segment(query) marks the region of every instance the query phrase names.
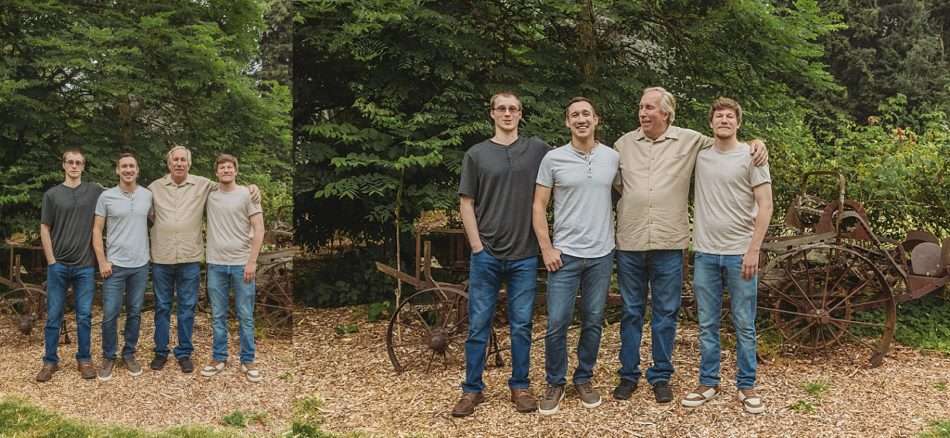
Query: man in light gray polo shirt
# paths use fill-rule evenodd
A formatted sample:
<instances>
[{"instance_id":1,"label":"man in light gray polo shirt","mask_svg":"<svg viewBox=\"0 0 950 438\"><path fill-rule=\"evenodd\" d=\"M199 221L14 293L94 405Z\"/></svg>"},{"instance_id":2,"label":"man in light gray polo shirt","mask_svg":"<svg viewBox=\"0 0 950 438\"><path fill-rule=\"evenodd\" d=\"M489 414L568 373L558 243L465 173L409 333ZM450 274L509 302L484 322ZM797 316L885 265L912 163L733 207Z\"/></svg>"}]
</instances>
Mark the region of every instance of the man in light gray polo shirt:
<instances>
[{"instance_id":1,"label":"man in light gray polo shirt","mask_svg":"<svg viewBox=\"0 0 950 438\"><path fill-rule=\"evenodd\" d=\"M139 376L143 370L134 357L140 330L141 309L143 304L149 269L149 246L147 222L152 203L152 192L136 184L139 171L137 160L131 153L122 153L117 161L116 172L119 177L119 185L103 192L99 197L96 205L93 229L93 246L103 281L103 305L102 338L103 361L98 374L99 381L110 381L117 354L117 320L124 300L126 307L126 315L124 333L125 343L121 352L124 363L131 376ZM103 243L103 227L107 229L105 249Z\"/></svg>"},{"instance_id":2,"label":"man in light gray polo shirt","mask_svg":"<svg viewBox=\"0 0 950 438\"><path fill-rule=\"evenodd\" d=\"M761 413L765 409L761 399L754 391L756 364L756 343L755 324L757 297L757 276L760 248L765 236L772 212L771 180L768 166L754 166L749 153L750 146L737 140L736 134L741 124L742 112L738 103L729 98L719 98L711 105L708 120L716 138L713 147L700 151L696 163L694 248L695 252L693 285L698 307L700 352L699 385L682 400L683 406L696 407L719 395L721 345L719 336L723 291L728 288L733 322L736 334L736 374L737 396L747 413Z\"/></svg>"},{"instance_id":3,"label":"man in light gray polo shirt","mask_svg":"<svg viewBox=\"0 0 950 438\"><path fill-rule=\"evenodd\" d=\"M533 206L533 227L541 249L545 267L549 271L547 295L548 323L545 341L545 364L547 387L539 406L539 413L547 415L556 413L564 396L567 363L566 332L573 319L575 299L580 287L582 327L577 349L577 367L574 373L573 382L584 408L597 408L603 401L591 383L600 343L605 303L613 265L614 235L611 195L612 185L619 169L619 153L596 141L595 134L599 119L591 101L581 96L571 100L565 112L565 123L571 132L571 142L546 154L541 163L537 178ZM550 240L546 215L552 192L554 199L554 243Z\"/></svg>"}]
</instances>

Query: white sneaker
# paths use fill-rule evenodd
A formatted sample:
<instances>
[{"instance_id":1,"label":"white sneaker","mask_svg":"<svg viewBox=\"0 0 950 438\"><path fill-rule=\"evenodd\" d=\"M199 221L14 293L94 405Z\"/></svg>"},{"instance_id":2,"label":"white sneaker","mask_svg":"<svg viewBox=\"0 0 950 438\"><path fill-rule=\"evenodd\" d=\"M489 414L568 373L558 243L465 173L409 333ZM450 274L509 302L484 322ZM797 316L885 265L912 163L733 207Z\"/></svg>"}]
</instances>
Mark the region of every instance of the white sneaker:
<instances>
[{"instance_id":1,"label":"white sneaker","mask_svg":"<svg viewBox=\"0 0 950 438\"><path fill-rule=\"evenodd\" d=\"M245 374L247 379L251 382L256 383L262 381L263 378L260 370L258 370L253 362L247 363L241 363L241 371Z\"/></svg>"}]
</instances>

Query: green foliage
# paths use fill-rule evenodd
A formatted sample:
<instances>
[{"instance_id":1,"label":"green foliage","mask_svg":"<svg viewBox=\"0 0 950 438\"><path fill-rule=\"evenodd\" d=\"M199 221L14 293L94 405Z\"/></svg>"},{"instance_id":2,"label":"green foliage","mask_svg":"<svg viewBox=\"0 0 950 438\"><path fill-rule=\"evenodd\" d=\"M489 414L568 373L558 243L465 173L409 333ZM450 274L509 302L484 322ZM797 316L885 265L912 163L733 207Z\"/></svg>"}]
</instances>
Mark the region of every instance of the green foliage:
<instances>
[{"instance_id":1,"label":"green foliage","mask_svg":"<svg viewBox=\"0 0 950 438\"><path fill-rule=\"evenodd\" d=\"M815 405L809 401L805 400L799 400L794 403L788 406L789 409L796 412L804 414L814 414L816 410Z\"/></svg>"},{"instance_id":2,"label":"green foliage","mask_svg":"<svg viewBox=\"0 0 950 438\"><path fill-rule=\"evenodd\" d=\"M895 340L901 344L920 349L925 349L950 354L950 302L938 296L931 294L920 299L898 305L897 316L898 316L895 334ZM882 323L884 319L883 314L879 309L860 312L855 319L873 322ZM869 332L866 327L851 326L850 330L858 336L875 335L879 336L879 331Z\"/></svg>"},{"instance_id":3,"label":"green foliage","mask_svg":"<svg viewBox=\"0 0 950 438\"><path fill-rule=\"evenodd\" d=\"M81 2L6 0L0 24L0 183L0 235L37 227L21 223L7 224L5 219L15 211L38 219L39 202L45 188L62 181L61 151L70 147L82 147L88 163L84 177L110 187L116 183L113 160L119 151L132 150L139 156L142 183L147 183L165 174L164 155L171 143L185 144L194 150L194 173L213 178L211 167L216 153L229 152L241 158L241 173L256 181L276 179L283 182L264 194L287 204L290 181L290 94L287 86L252 75L263 28L263 0L246 0L202 2L158 1L141 4L133 2L112 2L92 7Z\"/></svg>"},{"instance_id":4,"label":"green foliage","mask_svg":"<svg viewBox=\"0 0 950 438\"><path fill-rule=\"evenodd\" d=\"M381 302L370 303L367 307L367 318L369 322L374 322L387 319L391 316L392 310L392 301L383 301Z\"/></svg>"},{"instance_id":5,"label":"green foliage","mask_svg":"<svg viewBox=\"0 0 950 438\"><path fill-rule=\"evenodd\" d=\"M521 94L525 108L523 134L539 136L552 144L562 144L569 136L563 125L563 104L575 95L586 95L598 103L601 120L600 139L607 144L634 127L629 123L641 90L646 85L665 84L681 98L678 124L704 130L706 107L713 97L724 94L737 97L762 121L749 125L749 135L762 135L778 123L802 126L803 104L798 90L831 90L836 86L818 61L822 53L819 37L837 28L833 16L824 15L813 1L797 1L787 8L749 1L708 3L603 1L589 9L574 1L513 2L498 0L474 3L462 1L346 1L306 0L296 3L300 19L295 29L295 124L297 128L297 224L303 243L321 247L340 233L356 241L391 239L396 211L402 216L403 233L422 209L455 209L460 160L467 147L491 135L487 98L496 91L509 88Z\"/></svg>"},{"instance_id":6,"label":"green foliage","mask_svg":"<svg viewBox=\"0 0 950 438\"><path fill-rule=\"evenodd\" d=\"M945 420L941 421L935 421L930 424L928 430L917 436L920 438L950 438L950 420Z\"/></svg>"},{"instance_id":7,"label":"green foliage","mask_svg":"<svg viewBox=\"0 0 950 438\"><path fill-rule=\"evenodd\" d=\"M810 382L806 382L802 388L810 395L816 399L820 399L824 393L828 390L829 384L821 380L818 380Z\"/></svg>"},{"instance_id":8,"label":"green foliage","mask_svg":"<svg viewBox=\"0 0 950 438\"><path fill-rule=\"evenodd\" d=\"M246 427L248 421L243 411L236 410L222 418L222 423L228 426L240 428Z\"/></svg>"},{"instance_id":9,"label":"green foliage","mask_svg":"<svg viewBox=\"0 0 950 438\"><path fill-rule=\"evenodd\" d=\"M65 418L37 407L21 399L5 397L0 399L0 436L13 436L26 438L53 437L84 437L169 438L225 438L235 436L231 433L217 431L206 427L182 426L155 433L141 431L134 429L122 427L105 427Z\"/></svg>"},{"instance_id":10,"label":"green foliage","mask_svg":"<svg viewBox=\"0 0 950 438\"><path fill-rule=\"evenodd\" d=\"M337 335L343 336L345 335L359 332L359 325L355 323L349 323L345 324L341 324L337 325L334 329Z\"/></svg>"},{"instance_id":11,"label":"green foliage","mask_svg":"<svg viewBox=\"0 0 950 438\"><path fill-rule=\"evenodd\" d=\"M847 88L846 98L835 99L835 104L849 113L855 120L864 123L869 116L875 115L879 104L899 94L907 96L910 111L902 116L902 125L919 129L922 125L919 115L927 109L950 110L950 53L944 49L950 37L950 22L946 18L950 8L943 0L899 0L884 2L866 2L835 0L820 1L823 7L842 16L848 28L825 36L826 59L834 76Z\"/></svg>"},{"instance_id":12,"label":"green foliage","mask_svg":"<svg viewBox=\"0 0 950 438\"><path fill-rule=\"evenodd\" d=\"M321 256L315 260L299 260L295 262L295 300L302 305L321 307L330 307L377 302L392 299L396 281L376 270L375 261L387 259L385 254L380 248L353 248L335 253L331 256Z\"/></svg>"}]
</instances>

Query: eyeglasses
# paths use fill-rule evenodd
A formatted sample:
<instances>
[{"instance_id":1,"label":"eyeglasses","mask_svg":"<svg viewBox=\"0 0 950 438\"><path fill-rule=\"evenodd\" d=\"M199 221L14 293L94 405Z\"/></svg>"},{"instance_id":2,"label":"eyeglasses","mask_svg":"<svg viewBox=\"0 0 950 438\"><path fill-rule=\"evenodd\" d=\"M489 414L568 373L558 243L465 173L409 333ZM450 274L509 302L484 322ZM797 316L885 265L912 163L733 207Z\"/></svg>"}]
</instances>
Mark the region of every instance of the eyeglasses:
<instances>
[{"instance_id":1,"label":"eyeglasses","mask_svg":"<svg viewBox=\"0 0 950 438\"><path fill-rule=\"evenodd\" d=\"M498 107L493 108L493 110L499 113L503 113L508 112L514 114L519 112L522 110L518 107L514 106L496 106Z\"/></svg>"},{"instance_id":2,"label":"eyeglasses","mask_svg":"<svg viewBox=\"0 0 950 438\"><path fill-rule=\"evenodd\" d=\"M73 165L81 167L85 164L83 160L65 160L64 163L70 166L74 166Z\"/></svg>"}]
</instances>

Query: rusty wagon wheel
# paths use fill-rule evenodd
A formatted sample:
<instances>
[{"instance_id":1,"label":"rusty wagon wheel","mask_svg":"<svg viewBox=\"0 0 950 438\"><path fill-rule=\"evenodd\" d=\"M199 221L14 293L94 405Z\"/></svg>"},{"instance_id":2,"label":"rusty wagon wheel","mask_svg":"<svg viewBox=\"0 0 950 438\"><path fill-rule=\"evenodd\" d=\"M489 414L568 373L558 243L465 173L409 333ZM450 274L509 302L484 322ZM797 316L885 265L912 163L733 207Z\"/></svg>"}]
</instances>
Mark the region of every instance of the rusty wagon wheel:
<instances>
[{"instance_id":1,"label":"rusty wagon wheel","mask_svg":"<svg viewBox=\"0 0 950 438\"><path fill-rule=\"evenodd\" d=\"M787 342L794 344L805 351L816 351L842 347L842 351L850 351L854 360L866 356L870 367L880 366L893 338L896 324L896 301L889 285L880 269L860 251L839 245L818 243L804 246L774 258L759 278L759 309L770 313L771 321ZM883 321L875 318L871 310L880 310L883 314Z\"/></svg>"},{"instance_id":2,"label":"rusty wagon wheel","mask_svg":"<svg viewBox=\"0 0 950 438\"><path fill-rule=\"evenodd\" d=\"M28 285L22 287L14 288L0 294L0 316L12 318L19 332L24 335L29 335L32 331L37 321L41 321L45 312L44 303L45 291L39 287Z\"/></svg>"},{"instance_id":3,"label":"rusty wagon wheel","mask_svg":"<svg viewBox=\"0 0 950 438\"><path fill-rule=\"evenodd\" d=\"M292 328L293 302L293 275L290 261L285 261L264 267L257 276L257 285L255 309L257 318L263 321L267 327L280 333L289 333Z\"/></svg>"},{"instance_id":4,"label":"rusty wagon wheel","mask_svg":"<svg viewBox=\"0 0 950 438\"><path fill-rule=\"evenodd\" d=\"M427 373L435 361L440 361L445 366L453 362L462 363L464 352L464 345L468 332L468 295L455 285L420 290L402 301L391 317L386 336L387 352L396 372L424 368Z\"/></svg>"}]
</instances>

